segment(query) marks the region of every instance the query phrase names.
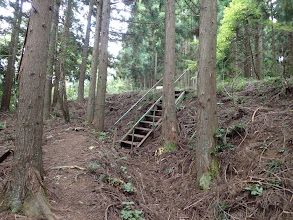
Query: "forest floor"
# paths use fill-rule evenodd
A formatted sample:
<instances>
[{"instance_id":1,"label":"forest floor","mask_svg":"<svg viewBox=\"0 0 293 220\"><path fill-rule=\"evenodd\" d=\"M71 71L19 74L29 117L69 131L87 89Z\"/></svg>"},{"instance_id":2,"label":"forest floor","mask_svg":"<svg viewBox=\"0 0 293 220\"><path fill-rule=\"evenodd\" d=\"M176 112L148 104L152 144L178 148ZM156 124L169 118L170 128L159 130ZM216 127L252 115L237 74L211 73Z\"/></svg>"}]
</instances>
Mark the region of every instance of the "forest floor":
<instances>
[{"instance_id":1,"label":"forest floor","mask_svg":"<svg viewBox=\"0 0 293 220\"><path fill-rule=\"evenodd\" d=\"M172 152L156 153L160 146L160 131L156 131L153 138L139 149L121 149L118 145L113 146L113 138L114 124L141 95L137 92L107 96L106 109L105 132L97 133L85 122L86 102L82 105L70 101L71 122L67 124L63 122L60 112L54 111L53 118L45 122L43 142L43 153L45 176L49 199L54 213L62 220L115 220L123 219L132 219L126 215L140 216L147 220L185 220L216 219L253 219L257 220L280 219L293 219L293 93L282 86L280 80L273 80L247 83L243 88L232 88L227 85L223 91L218 93L219 143L225 143L213 151L219 159L221 172L218 180L208 193L197 190L192 172L195 147L197 98L191 90L178 109L177 114L180 125L180 137L178 148ZM13 148L15 137L15 114L0 113L0 122L5 123L7 127L0 131L0 155ZM146 100L141 108L133 111L118 124L118 140L154 101ZM12 162L11 156L0 164L0 187L2 188L9 175ZM30 218L5 212L0 214L0 219L6 220Z\"/></svg>"}]
</instances>

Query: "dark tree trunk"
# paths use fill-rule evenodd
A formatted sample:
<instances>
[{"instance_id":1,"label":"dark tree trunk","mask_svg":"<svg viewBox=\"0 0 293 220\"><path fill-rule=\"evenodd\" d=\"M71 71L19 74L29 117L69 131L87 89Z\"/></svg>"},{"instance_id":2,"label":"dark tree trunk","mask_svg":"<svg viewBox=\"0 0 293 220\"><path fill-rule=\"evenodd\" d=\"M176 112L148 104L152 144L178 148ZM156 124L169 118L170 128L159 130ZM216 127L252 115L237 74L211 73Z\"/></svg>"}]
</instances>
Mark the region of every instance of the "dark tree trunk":
<instances>
[{"instance_id":1,"label":"dark tree trunk","mask_svg":"<svg viewBox=\"0 0 293 220\"><path fill-rule=\"evenodd\" d=\"M85 42L83 46L82 58L82 62L81 64L79 81L78 94L78 102L83 102L84 100L84 85L86 69L87 65L88 53L89 42L91 26L91 20L94 2L94 0L90 0L89 9L87 20L86 34L85 38Z\"/></svg>"},{"instance_id":2,"label":"dark tree trunk","mask_svg":"<svg viewBox=\"0 0 293 220\"><path fill-rule=\"evenodd\" d=\"M60 65L60 75L59 90L59 94L57 94L57 99L60 105L60 106L65 122L69 122L70 121L69 108L67 100L66 87L66 83L65 79L66 73L65 67L67 54L66 50L69 43L69 30L71 25L73 12L72 11L72 6L73 0L68 0L66 12L66 16L64 26L63 34L62 39L63 45L61 46L62 50L61 49Z\"/></svg>"},{"instance_id":3,"label":"dark tree trunk","mask_svg":"<svg viewBox=\"0 0 293 220\"><path fill-rule=\"evenodd\" d=\"M261 39L260 28L258 24L256 24L255 29L254 37L255 43L254 41L255 51L255 57L254 55L255 61L255 77L259 80L261 77L261 52L262 54L261 47Z\"/></svg>"},{"instance_id":4,"label":"dark tree trunk","mask_svg":"<svg viewBox=\"0 0 293 220\"><path fill-rule=\"evenodd\" d=\"M178 124L176 112L175 99L174 83L175 71L175 0L166 0L165 26L165 46L164 67L163 90L163 106L162 127L164 146L167 147L172 145L176 145L178 140Z\"/></svg>"},{"instance_id":5,"label":"dark tree trunk","mask_svg":"<svg viewBox=\"0 0 293 220\"><path fill-rule=\"evenodd\" d=\"M236 40L234 44L234 52L235 52L234 56L235 60L234 64L235 74L234 73L235 77L239 75L240 68L238 67L240 66L239 63L239 49L238 44L239 36L239 32L240 31L236 30Z\"/></svg>"},{"instance_id":6,"label":"dark tree trunk","mask_svg":"<svg viewBox=\"0 0 293 220\"><path fill-rule=\"evenodd\" d=\"M97 131L99 132L103 131L104 127L105 104L106 87L107 79L108 55L108 38L109 32L110 12L111 8L110 7L110 0L104 0L103 3L102 17L101 34L101 52L99 64L98 86L97 87L97 97L95 105L95 110L94 125Z\"/></svg>"},{"instance_id":7,"label":"dark tree trunk","mask_svg":"<svg viewBox=\"0 0 293 220\"><path fill-rule=\"evenodd\" d=\"M209 190L215 178L219 177L219 168L217 160L211 153L216 146L216 141L214 135L218 128L216 93L216 66L217 22L217 0L200 0L200 19L199 52L199 59L197 88L197 92L199 101L197 113L197 123L196 156L195 168L196 172L197 182L201 189L205 190Z\"/></svg>"},{"instance_id":8,"label":"dark tree trunk","mask_svg":"<svg viewBox=\"0 0 293 220\"><path fill-rule=\"evenodd\" d=\"M250 78L252 74L251 69L252 65L251 64L251 57L250 48L251 44L250 46L250 41L249 30L247 26L246 25L244 35L245 41L245 45L244 52L245 56L244 65L244 77L246 78Z\"/></svg>"},{"instance_id":9,"label":"dark tree trunk","mask_svg":"<svg viewBox=\"0 0 293 220\"><path fill-rule=\"evenodd\" d=\"M272 54L271 58L272 62L272 67L271 67L273 72L277 71L276 70L277 63L276 50L275 33L274 25L270 26L272 27L271 34L271 48ZM270 7L271 5L270 9L271 17L270 15L272 22L274 19L274 15L273 17L274 11L274 1L272 0L271 1Z\"/></svg>"},{"instance_id":10,"label":"dark tree trunk","mask_svg":"<svg viewBox=\"0 0 293 220\"><path fill-rule=\"evenodd\" d=\"M293 34L292 32L288 32L288 51L289 49L288 59L289 67L287 71L288 71L288 76L291 77L293 76Z\"/></svg>"},{"instance_id":11,"label":"dark tree trunk","mask_svg":"<svg viewBox=\"0 0 293 220\"><path fill-rule=\"evenodd\" d=\"M33 0L32 3L33 8L30 16L24 54L20 68L19 75L20 82L19 87L19 103L17 113L17 125L15 149L10 181L6 184L6 195L8 202L8 206L14 212L22 211L27 215L33 217L38 217L43 214L46 219L55 219L49 208L45 193L42 158L43 113L44 97L44 89L45 85L48 51L51 20L51 8L53 8L53 1Z\"/></svg>"},{"instance_id":12,"label":"dark tree trunk","mask_svg":"<svg viewBox=\"0 0 293 220\"><path fill-rule=\"evenodd\" d=\"M97 70L99 58L100 36L101 29L102 15L103 0L100 0L99 3L97 10L96 20L95 37L93 52L92 56L91 67L91 75L90 82L89 95L87 107L87 121L91 124L94 118L95 104L96 81L97 71Z\"/></svg>"},{"instance_id":13,"label":"dark tree trunk","mask_svg":"<svg viewBox=\"0 0 293 220\"><path fill-rule=\"evenodd\" d=\"M50 36L49 51L47 65L47 74L45 88L44 109L44 118L47 119L49 118L52 110L51 98L52 94L52 78L54 70L55 58L56 52L55 54L56 48L56 41L57 35L56 35L58 27L59 13L60 2L59 0L55 0L54 7L54 17L52 22Z\"/></svg>"},{"instance_id":14,"label":"dark tree trunk","mask_svg":"<svg viewBox=\"0 0 293 220\"><path fill-rule=\"evenodd\" d=\"M11 95L12 91L13 81L15 73L15 68L16 54L19 40L19 36L20 26L22 19L22 9L23 1L25 0L21 0L20 5L18 0L16 2L14 17L14 19L12 28L11 39L9 48L9 52L8 63L7 68L4 80L3 90L3 94L1 102L1 111L8 111L10 106Z\"/></svg>"}]
</instances>

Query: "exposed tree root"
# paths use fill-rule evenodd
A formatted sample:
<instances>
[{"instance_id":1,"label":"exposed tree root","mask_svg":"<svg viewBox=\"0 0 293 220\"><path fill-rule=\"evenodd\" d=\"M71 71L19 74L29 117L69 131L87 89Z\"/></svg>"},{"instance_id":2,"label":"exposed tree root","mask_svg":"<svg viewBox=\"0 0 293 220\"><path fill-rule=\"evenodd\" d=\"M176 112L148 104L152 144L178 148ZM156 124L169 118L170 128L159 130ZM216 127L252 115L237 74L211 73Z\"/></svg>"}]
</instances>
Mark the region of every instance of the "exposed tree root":
<instances>
[{"instance_id":1,"label":"exposed tree root","mask_svg":"<svg viewBox=\"0 0 293 220\"><path fill-rule=\"evenodd\" d=\"M75 165L73 166L59 166L51 168L51 169L55 170L66 169L75 169L84 170L86 169Z\"/></svg>"},{"instance_id":2,"label":"exposed tree root","mask_svg":"<svg viewBox=\"0 0 293 220\"><path fill-rule=\"evenodd\" d=\"M38 191L32 196L26 199L24 203L23 210L23 211L26 216L33 217L37 217L42 216L47 219L50 220L55 220L59 218L51 211L51 209L49 203L46 198L44 190L40 187Z\"/></svg>"}]
</instances>

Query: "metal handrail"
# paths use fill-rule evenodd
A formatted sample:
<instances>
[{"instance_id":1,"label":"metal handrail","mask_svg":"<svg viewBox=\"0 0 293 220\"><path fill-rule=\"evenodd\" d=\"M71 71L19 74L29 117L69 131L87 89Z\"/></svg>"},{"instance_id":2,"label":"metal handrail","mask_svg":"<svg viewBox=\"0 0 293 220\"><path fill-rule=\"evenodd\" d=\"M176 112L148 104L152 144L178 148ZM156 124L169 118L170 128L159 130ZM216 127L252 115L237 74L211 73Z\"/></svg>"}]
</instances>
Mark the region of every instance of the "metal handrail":
<instances>
[{"instance_id":1,"label":"metal handrail","mask_svg":"<svg viewBox=\"0 0 293 220\"><path fill-rule=\"evenodd\" d=\"M148 92L146 93L133 105L132 106L120 119L116 121L114 125L115 125L119 122L133 109L146 95L156 86L163 80L163 76L156 84L154 84L152 88L148 90Z\"/></svg>"},{"instance_id":2,"label":"metal handrail","mask_svg":"<svg viewBox=\"0 0 293 220\"><path fill-rule=\"evenodd\" d=\"M177 79L174 83L174 84L178 82L181 78L189 69L188 67Z\"/></svg>"},{"instance_id":3,"label":"metal handrail","mask_svg":"<svg viewBox=\"0 0 293 220\"><path fill-rule=\"evenodd\" d=\"M120 119L116 121L114 125L115 125L119 122L134 108L148 93L163 80L163 76L156 84L154 84L152 88L148 90L148 92L143 95L134 105L132 105L130 109L125 113L124 114ZM188 67L177 79L174 83L174 84L178 82L182 77L189 69Z\"/></svg>"}]
</instances>

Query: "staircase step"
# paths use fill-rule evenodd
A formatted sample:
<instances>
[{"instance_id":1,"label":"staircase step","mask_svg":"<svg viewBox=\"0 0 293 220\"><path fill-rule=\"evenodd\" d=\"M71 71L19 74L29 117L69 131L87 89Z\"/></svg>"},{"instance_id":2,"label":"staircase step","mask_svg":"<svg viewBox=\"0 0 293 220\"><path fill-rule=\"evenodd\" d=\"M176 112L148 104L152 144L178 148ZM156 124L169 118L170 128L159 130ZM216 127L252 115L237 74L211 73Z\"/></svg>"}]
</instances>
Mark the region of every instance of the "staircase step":
<instances>
[{"instance_id":1,"label":"staircase step","mask_svg":"<svg viewBox=\"0 0 293 220\"><path fill-rule=\"evenodd\" d=\"M154 121L140 121L140 123L151 124L152 126L153 122ZM154 124L155 124L155 123L154 122Z\"/></svg>"},{"instance_id":2,"label":"staircase step","mask_svg":"<svg viewBox=\"0 0 293 220\"><path fill-rule=\"evenodd\" d=\"M163 101L161 96L144 115L143 115L132 129L128 131L122 139L120 143L121 143L121 147L131 148L132 146L137 148L141 147L144 143L151 135L154 130L160 128L162 119L162 113ZM184 91L176 90L174 94L176 101L176 106L184 97Z\"/></svg>"},{"instance_id":3,"label":"staircase step","mask_svg":"<svg viewBox=\"0 0 293 220\"><path fill-rule=\"evenodd\" d=\"M146 137L146 135L136 134L135 134L129 133L125 139L127 141L142 142L140 141Z\"/></svg>"},{"instance_id":4,"label":"staircase step","mask_svg":"<svg viewBox=\"0 0 293 220\"><path fill-rule=\"evenodd\" d=\"M151 131L151 129L149 128L139 127L135 127L134 130L135 134L144 135L145 135Z\"/></svg>"},{"instance_id":5,"label":"staircase step","mask_svg":"<svg viewBox=\"0 0 293 220\"><path fill-rule=\"evenodd\" d=\"M146 131L150 131L151 129L150 128L138 127L134 127L134 129Z\"/></svg>"},{"instance_id":6,"label":"staircase step","mask_svg":"<svg viewBox=\"0 0 293 220\"><path fill-rule=\"evenodd\" d=\"M145 116L148 121L150 120L148 120L149 118L152 122L154 119L155 122L159 120L161 117L162 116L158 116L151 114L153 115L147 115Z\"/></svg>"},{"instance_id":7,"label":"staircase step","mask_svg":"<svg viewBox=\"0 0 293 220\"><path fill-rule=\"evenodd\" d=\"M146 135L134 134L129 134L129 136L134 136L140 138L144 138L145 136Z\"/></svg>"},{"instance_id":8,"label":"staircase step","mask_svg":"<svg viewBox=\"0 0 293 220\"><path fill-rule=\"evenodd\" d=\"M123 147L127 147L131 148L131 146L137 146L141 143L139 142L125 141L126 140L122 141L121 142L121 146Z\"/></svg>"}]
</instances>

